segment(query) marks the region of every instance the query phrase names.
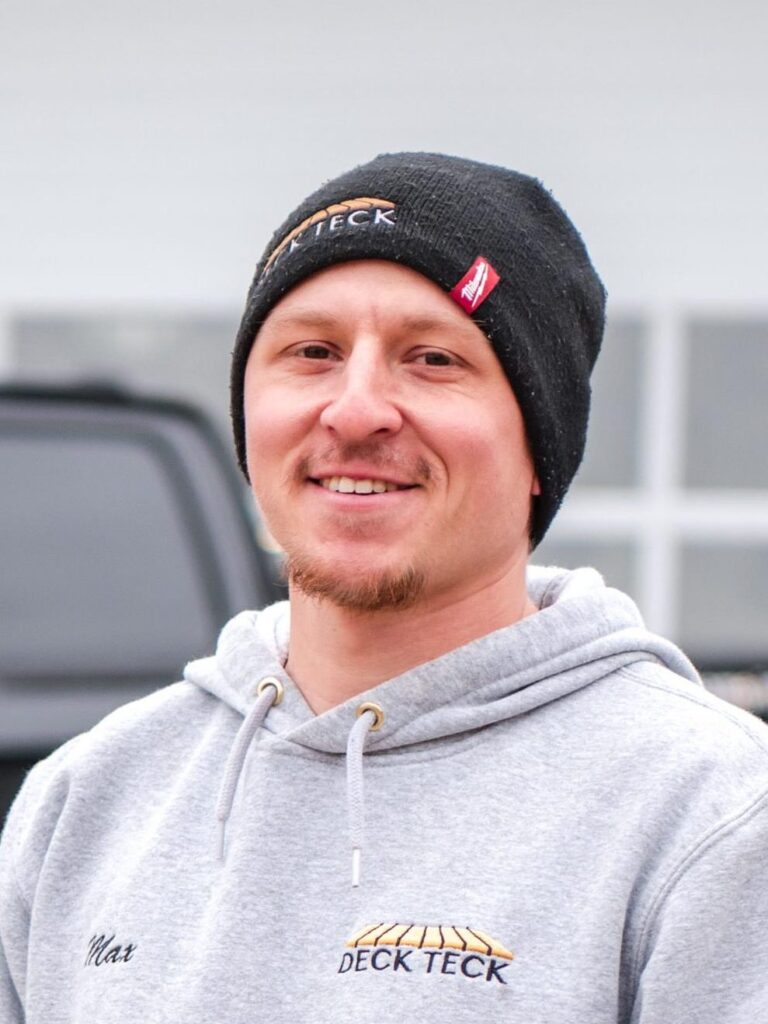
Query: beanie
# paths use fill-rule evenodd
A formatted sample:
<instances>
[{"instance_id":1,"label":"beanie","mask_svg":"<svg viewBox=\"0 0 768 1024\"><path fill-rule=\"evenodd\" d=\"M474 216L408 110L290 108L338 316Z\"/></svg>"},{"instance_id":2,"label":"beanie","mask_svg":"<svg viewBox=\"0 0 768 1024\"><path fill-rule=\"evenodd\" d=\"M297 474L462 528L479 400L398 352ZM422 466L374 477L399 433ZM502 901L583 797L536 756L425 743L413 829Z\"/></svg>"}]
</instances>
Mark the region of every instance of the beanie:
<instances>
[{"instance_id":1,"label":"beanie","mask_svg":"<svg viewBox=\"0 0 768 1024\"><path fill-rule=\"evenodd\" d=\"M521 411L541 493L532 502L530 536L532 548L540 542L559 507L583 456L590 400L589 377L602 341L606 293L577 231L561 207L539 181L521 173L467 159L432 153L384 154L326 183L306 199L275 233L257 267L232 353L231 410L237 459L247 478L243 394L245 366L258 330L273 306L295 285L317 271L337 263L362 259L384 259L407 266L435 282L473 318L490 342L509 381Z\"/></svg>"}]
</instances>

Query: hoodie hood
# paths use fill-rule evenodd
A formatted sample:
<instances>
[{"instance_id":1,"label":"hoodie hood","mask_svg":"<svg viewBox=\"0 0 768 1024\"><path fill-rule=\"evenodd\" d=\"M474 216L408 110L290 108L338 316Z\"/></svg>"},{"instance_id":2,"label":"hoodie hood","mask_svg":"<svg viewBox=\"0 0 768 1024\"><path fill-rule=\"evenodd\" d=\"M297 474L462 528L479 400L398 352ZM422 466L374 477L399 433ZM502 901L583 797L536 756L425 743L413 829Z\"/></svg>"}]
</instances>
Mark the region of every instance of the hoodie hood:
<instances>
[{"instance_id":1,"label":"hoodie hood","mask_svg":"<svg viewBox=\"0 0 768 1024\"><path fill-rule=\"evenodd\" d=\"M285 688L280 705L272 707L262 726L286 741L326 754L344 754L361 702L372 701L384 708L386 718L382 729L367 736L366 751L383 751L434 741L513 718L599 681L619 669L639 661L650 661L700 685L696 669L675 645L647 631L635 603L623 593L607 586L595 569L565 570L552 568L529 567L526 587L539 612L401 674L322 714L315 715L283 667L287 658L290 627L289 602L278 603L260 612L245 611L231 620L222 632L215 656L189 663L184 678L215 696L245 717L255 701L257 684L266 677L275 677Z\"/></svg>"},{"instance_id":2,"label":"hoodie hood","mask_svg":"<svg viewBox=\"0 0 768 1024\"><path fill-rule=\"evenodd\" d=\"M223 629L215 657L189 664L184 678L222 700L243 716L224 769L217 807L220 859L226 858L226 835L249 749L262 728L285 741L323 755L346 754L348 831L352 850L352 886L360 885L365 819L362 754L392 752L441 741L513 719L583 688L637 661L650 661L699 683L694 667L674 645L646 631L637 607L626 595L605 586L599 574L593 570L528 569L527 592L539 611L506 628L499 629L382 683L319 715L315 715L285 671L291 623L288 602L274 605L261 612L242 612Z\"/></svg>"}]
</instances>

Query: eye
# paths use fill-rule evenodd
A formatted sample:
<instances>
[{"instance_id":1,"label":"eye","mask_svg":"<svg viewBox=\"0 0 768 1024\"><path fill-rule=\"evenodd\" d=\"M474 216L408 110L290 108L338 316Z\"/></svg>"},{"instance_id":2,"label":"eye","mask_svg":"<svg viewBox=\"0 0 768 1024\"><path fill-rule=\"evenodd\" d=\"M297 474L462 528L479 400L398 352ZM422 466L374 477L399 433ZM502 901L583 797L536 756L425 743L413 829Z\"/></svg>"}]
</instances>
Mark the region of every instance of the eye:
<instances>
[{"instance_id":1,"label":"eye","mask_svg":"<svg viewBox=\"0 0 768 1024\"><path fill-rule=\"evenodd\" d=\"M424 365L434 367L443 367L456 366L460 365L459 359L448 351L440 349L429 349L416 352L414 356L414 362Z\"/></svg>"},{"instance_id":2,"label":"eye","mask_svg":"<svg viewBox=\"0 0 768 1024\"><path fill-rule=\"evenodd\" d=\"M330 347L322 343L314 342L308 342L297 346L294 350L295 354L302 358L312 360L328 360L334 357L334 353Z\"/></svg>"}]
</instances>

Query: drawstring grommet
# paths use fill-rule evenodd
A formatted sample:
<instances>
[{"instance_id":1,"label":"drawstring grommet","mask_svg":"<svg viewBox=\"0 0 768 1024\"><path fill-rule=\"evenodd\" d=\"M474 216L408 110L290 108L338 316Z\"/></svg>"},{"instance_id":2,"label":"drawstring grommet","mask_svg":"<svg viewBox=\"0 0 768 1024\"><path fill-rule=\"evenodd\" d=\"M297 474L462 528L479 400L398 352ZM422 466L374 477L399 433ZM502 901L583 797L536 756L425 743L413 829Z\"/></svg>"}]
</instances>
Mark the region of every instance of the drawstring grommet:
<instances>
[{"instance_id":1,"label":"drawstring grommet","mask_svg":"<svg viewBox=\"0 0 768 1024\"><path fill-rule=\"evenodd\" d=\"M256 688L256 696L260 697L268 686L274 687L276 695L272 702L272 706L277 706L282 702L284 694L284 687L282 682L277 678L273 676L266 676L258 684Z\"/></svg>"},{"instance_id":2,"label":"drawstring grommet","mask_svg":"<svg viewBox=\"0 0 768 1024\"><path fill-rule=\"evenodd\" d=\"M358 706L356 713L358 718L367 712L372 712L374 716L374 721L369 727L369 732L375 732L380 730L384 722L385 715L383 709L377 704L373 702L364 702Z\"/></svg>"}]
</instances>

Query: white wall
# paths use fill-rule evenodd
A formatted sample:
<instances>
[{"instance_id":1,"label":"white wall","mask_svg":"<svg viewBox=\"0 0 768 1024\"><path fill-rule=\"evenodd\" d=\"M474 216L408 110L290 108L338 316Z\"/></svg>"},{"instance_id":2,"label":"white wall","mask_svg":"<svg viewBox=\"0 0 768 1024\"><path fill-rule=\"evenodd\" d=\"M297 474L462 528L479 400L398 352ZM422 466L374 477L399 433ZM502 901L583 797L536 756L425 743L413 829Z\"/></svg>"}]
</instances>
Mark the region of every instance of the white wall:
<instances>
[{"instance_id":1,"label":"white wall","mask_svg":"<svg viewBox=\"0 0 768 1024\"><path fill-rule=\"evenodd\" d=\"M394 0L386 4L177 0L171 3L154 0L4 0L0 12L0 321L19 311L124 306L238 309L258 253L283 216L321 180L388 148L440 149L507 164L542 176L581 227L614 302L620 305L768 307L765 240L768 236L768 143L765 130L767 5L760 0L649 0L629 2Z\"/></svg>"}]
</instances>

